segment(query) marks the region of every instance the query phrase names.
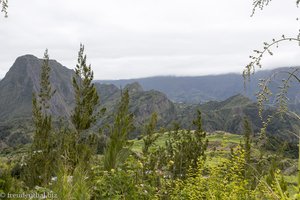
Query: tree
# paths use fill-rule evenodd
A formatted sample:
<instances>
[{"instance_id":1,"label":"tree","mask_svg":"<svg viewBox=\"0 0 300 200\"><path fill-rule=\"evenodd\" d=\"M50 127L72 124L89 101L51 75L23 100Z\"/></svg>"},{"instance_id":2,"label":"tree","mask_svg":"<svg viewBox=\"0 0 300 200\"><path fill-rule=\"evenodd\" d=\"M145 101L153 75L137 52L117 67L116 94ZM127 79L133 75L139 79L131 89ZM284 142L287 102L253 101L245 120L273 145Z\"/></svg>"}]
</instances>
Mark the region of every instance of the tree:
<instances>
[{"instance_id":1,"label":"tree","mask_svg":"<svg viewBox=\"0 0 300 200\"><path fill-rule=\"evenodd\" d=\"M95 135L90 135L87 142L84 138L85 131L89 129L92 125L92 124L96 122L97 116L94 111L97 109L99 98L95 87L93 82L93 72L91 69L91 65L86 65L86 55L84 55L84 45L80 44L80 49L78 55L78 62L75 69L75 74L72 81L75 95L75 107L73 113L71 117L72 124L74 125L75 131L73 142L71 145L75 147L74 158L72 158L75 166L81 159L88 161L91 155L92 151L91 147L89 143L95 139Z\"/></svg>"},{"instance_id":2,"label":"tree","mask_svg":"<svg viewBox=\"0 0 300 200\"><path fill-rule=\"evenodd\" d=\"M260 181L258 177L261 177L262 175L259 164L257 165L256 166L252 159L251 161L251 149L253 133L252 127L250 121L245 116L243 126L243 135L244 143L243 145L245 169L244 172L244 177L248 182L249 189L253 189L258 186L259 181ZM261 155L260 155L262 158L262 152L264 152L260 150Z\"/></svg>"},{"instance_id":3,"label":"tree","mask_svg":"<svg viewBox=\"0 0 300 200\"><path fill-rule=\"evenodd\" d=\"M168 137L166 141L165 153L166 155L162 158L161 162L163 162L169 166L169 170L171 174L171 178L175 179L176 178L185 178L187 173L189 169L196 169L198 165L199 161L205 161L206 157L205 153L207 149L208 144L208 140L206 138L206 132L202 128L202 119L200 110L197 110L197 114L196 118L192 122L196 130L180 130L179 124L175 123L173 130L168 133Z\"/></svg>"},{"instance_id":4,"label":"tree","mask_svg":"<svg viewBox=\"0 0 300 200\"><path fill-rule=\"evenodd\" d=\"M110 128L110 130L108 142L104 152L104 169L107 170L115 169L124 162L130 153L130 148L131 144L128 140L128 134L134 129L133 122L133 114L129 112L129 93L127 89L121 96L121 100L119 104L118 109L115 116L114 123Z\"/></svg>"},{"instance_id":5,"label":"tree","mask_svg":"<svg viewBox=\"0 0 300 200\"><path fill-rule=\"evenodd\" d=\"M35 129L33 141L30 151L28 164L27 169L26 180L29 186L44 185L48 183L53 172L55 164L54 163L53 135L52 130L52 118L50 114L50 100L54 93L51 86L50 80L50 76L51 68L49 64L49 59L48 50L46 49L44 56L43 63L41 68L40 83L40 89L38 95L33 92L33 106L32 104L33 120Z\"/></svg>"},{"instance_id":6,"label":"tree","mask_svg":"<svg viewBox=\"0 0 300 200\"><path fill-rule=\"evenodd\" d=\"M149 124L146 125L144 129L145 129L144 131L143 144L142 151L144 155L148 154L150 146L152 146L159 136L159 135L154 132L156 127L157 121L157 114L155 113L153 113L150 120Z\"/></svg>"},{"instance_id":7,"label":"tree","mask_svg":"<svg viewBox=\"0 0 300 200\"><path fill-rule=\"evenodd\" d=\"M193 151L195 158L198 157L198 158L201 157L204 161L206 158L205 151L207 150L208 142L208 141L206 138L206 133L202 128L202 114L200 110L197 110L197 116L195 120L193 121L193 125L196 127L195 132L194 131L195 137L196 147L198 151ZM197 160L195 159L193 159L193 166L196 167L197 165Z\"/></svg>"},{"instance_id":8,"label":"tree","mask_svg":"<svg viewBox=\"0 0 300 200\"><path fill-rule=\"evenodd\" d=\"M249 121L246 117L244 120L244 143L245 159L245 163L249 165L250 164L251 154L251 141L252 129Z\"/></svg>"},{"instance_id":9,"label":"tree","mask_svg":"<svg viewBox=\"0 0 300 200\"><path fill-rule=\"evenodd\" d=\"M50 73L51 69L49 65L49 59L48 50L46 50L44 54L44 58L42 68L41 66L40 85L40 89L37 97L35 93L33 95L33 119L35 127L35 133L33 143L33 148L37 150L41 150L45 149L48 144L49 136L51 131L52 119L51 115L50 114L50 100L53 95L55 91L53 91L51 86L50 79Z\"/></svg>"},{"instance_id":10,"label":"tree","mask_svg":"<svg viewBox=\"0 0 300 200\"><path fill-rule=\"evenodd\" d=\"M73 114L71 117L73 125L79 134L84 130L90 128L92 123L96 122L96 116L94 115L94 111L98 103L99 98L95 86L92 82L93 78L93 72L91 69L91 65L86 65L86 55L84 55L84 45L80 44L80 49L78 55L78 62L75 69L75 75L73 78L73 85L75 96L75 106Z\"/></svg>"}]
</instances>

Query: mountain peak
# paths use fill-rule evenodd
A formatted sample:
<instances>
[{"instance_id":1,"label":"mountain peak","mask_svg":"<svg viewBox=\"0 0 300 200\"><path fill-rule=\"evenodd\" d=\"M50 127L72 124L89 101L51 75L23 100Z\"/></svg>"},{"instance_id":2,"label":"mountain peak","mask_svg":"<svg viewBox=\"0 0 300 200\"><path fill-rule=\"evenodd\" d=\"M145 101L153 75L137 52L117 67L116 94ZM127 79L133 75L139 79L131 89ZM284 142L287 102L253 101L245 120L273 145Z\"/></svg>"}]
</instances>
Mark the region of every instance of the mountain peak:
<instances>
[{"instance_id":1,"label":"mountain peak","mask_svg":"<svg viewBox=\"0 0 300 200\"><path fill-rule=\"evenodd\" d=\"M42 60L33 55L27 54L17 58L13 65L2 80L0 82L0 121L3 119L7 119L11 117L31 117L32 96L32 92L39 92L41 65L42 67ZM73 97L73 91L71 82L73 73L73 71L66 68L54 60L50 60L49 64L51 67L50 81L53 88L57 91L51 100L51 112L57 116L69 116L71 104Z\"/></svg>"},{"instance_id":2,"label":"mountain peak","mask_svg":"<svg viewBox=\"0 0 300 200\"><path fill-rule=\"evenodd\" d=\"M137 82L133 82L135 83L127 84L124 89L124 90L128 90L130 94L131 93L142 92L143 90L142 86Z\"/></svg>"},{"instance_id":3,"label":"mountain peak","mask_svg":"<svg viewBox=\"0 0 300 200\"><path fill-rule=\"evenodd\" d=\"M26 55L21 56L17 58L12 66L6 75L6 76L10 76L14 74L17 74L25 76L29 71L35 71L36 69L35 70L31 70L31 68L40 68L41 63L40 59L35 56L30 54L26 54Z\"/></svg>"},{"instance_id":4,"label":"mountain peak","mask_svg":"<svg viewBox=\"0 0 300 200\"><path fill-rule=\"evenodd\" d=\"M236 106L247 105L253 103L249 98L241 94L237 94L229 98L222 102L224 106L223 107L229 108L238 107Z\"/></svg>"},{"instance_id":5,"label":"mountain peak","mask_svg":"<svg viewBox=\"0 0 300 200\"><path fill-rule=\"evenodd\" d=\"M16 59L15 64L14 63L13 67L16 66L22 66L30 64L35 62L39 62L39 58L38 58L35 56L31 54L25 54L27 55L20 56ZM18 65L15 65L16 64Z\"/></svg>"},{"instance_id":6,"label":"mountain peak","mask_svg":"<svg viewBox=\"0 0 300 200\"><path fill-rule=\"evenodd\" d=\"M20 56L16 59L39 59L37 57L31 54L26 54L24 55Z\"/></svg>"},{"instance_id":7,"label":"mountain peak","mask_svg":"<svg viewBox=\"0 0 300 200\"><path fill-rule=\"evenodd\" d=\"M25 64L29 64L31 65L33 63L37 63L42 64L40 63L44 60L41 58L39 58L34 55L30 54L27 54L20 56L16 59L15 63L20 63L24 65ZM57 61L53 59L49 59L50 65L53 63L61 65L61 64L57 62Z\"/></svg>"}]
</instances>

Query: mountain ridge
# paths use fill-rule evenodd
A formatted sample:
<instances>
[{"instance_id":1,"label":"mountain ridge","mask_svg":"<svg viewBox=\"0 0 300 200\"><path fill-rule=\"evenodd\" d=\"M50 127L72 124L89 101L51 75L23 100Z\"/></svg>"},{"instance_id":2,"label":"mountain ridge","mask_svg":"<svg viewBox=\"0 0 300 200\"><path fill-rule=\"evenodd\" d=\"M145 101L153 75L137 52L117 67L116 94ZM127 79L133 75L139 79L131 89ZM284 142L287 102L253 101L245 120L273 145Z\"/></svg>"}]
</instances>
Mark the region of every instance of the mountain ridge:
<instances>
[{"instance_id":1,"label":"mountain ridge","mask_svg":"<svg viewBox=\"0 0 300 200\"><path fill-rule=\"evenodd\" d=\"M135 121L136 131L132 133L131 137L135 137L142 133L142 127L144 123L148 121L152 113L156 112L158 116L158 127L172 128L174 122L179 122L184 129L191 128L192 122L198 109L202 111L204 129L208 131L222 130L238 134L242 133L242 129L243 117L248 116L253 124L255 132L258 132L262 125L258 115L258 108L257 104L247 97L240 94L231 95L229 91L224 91L229 97L222 101L213 101L209 100L205 102L187 103L174 102L164 92L153 89L144 88L142 84L137 82L130 83L119 88L112 84L105 84L95 81L94 83L100 98L100 105L106 108L106 113L95 126L95 130L104 124L111 124L121 96L122 90L129 89L130 99L129 110L135 115ZM33 129L31 117L32 115L32 93L38 91L39 87L39 77L42 60L32 55L26 55L18 58L4 78L0 82L0 146L22 144L29 142ZM71 81L74 71L67 68L54 60L50 60L49 63L51 67L50 81L54 90L56 91L50 103L51 113L54 117L63 117L67 120L70 116L74 105L74 94ZM286 120L285 124L278 121L273 126L277 128L269 131L275 134L283 134L294 131L300 126L299 122L294 120L291 116L285 115ZM189 86L184 79L185 83L182 88L189 91ZM203 87L210 91L208 82ZM269 109L264 115L275 112ZM161 84L161 81L156 81L156 84ZM218 92L220 88L218 88L213 92ZM192 84L197 85L197 80ZM294 125L290 123L288 120L292 121ZM196 92L195 95L200 94Z\"/></svg>"},{"instance_id":2,"label":"mountain ridge","mask_svg":"<svg viewBox=\"0 0 300 200\"><path fill-rule=\"evenodd\" d=\"M258 71L250 77L250 81L243 78L242 74L232 73L216 75L194 76L161 76L131 79L109 80L97 80L94 82L113 84L119 86L123 86L129 83L135 82L139 82L145 90L150 90L152 89L160 91L166 94L173 102L192 103L202 103L214 100L218 101L222 101L230 97L240 93L248 97L256 102L256 98L255 94L259 91L258 85L260 80L270 77L273 73L277 73L281 71L285 71L292 68L288 67L282 67L270 70L262 70ZM292 88L288 94L289 99L291 100L291 104L300 104L300 91L294 88L295 84L292 84ZM279 90L277 88L281 82L282 79L287 76L279 76L272 82L270 86L274 93ZM271 97L271 102L274 101Z\"/></svg>"}]
</instances>

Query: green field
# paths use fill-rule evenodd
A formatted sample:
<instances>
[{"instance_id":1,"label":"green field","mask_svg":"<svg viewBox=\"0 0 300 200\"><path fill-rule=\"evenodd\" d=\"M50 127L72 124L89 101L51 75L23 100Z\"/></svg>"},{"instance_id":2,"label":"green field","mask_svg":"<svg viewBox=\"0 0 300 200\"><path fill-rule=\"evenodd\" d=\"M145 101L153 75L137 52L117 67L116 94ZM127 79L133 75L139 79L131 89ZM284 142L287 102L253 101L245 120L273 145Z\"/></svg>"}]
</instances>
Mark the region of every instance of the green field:
<instances>
[{"instance_id":1,"label":"green field","mask_svg":"<svg viewBox=\"0 0 300 200\"><path fill-rule=\"evenodd\" d=\"M235 146L243 142L243 136L235 134L228 133L221 131L215 131L217 132L209 133L207 134L207 138L209 142L209 147L208 151L212 151L211 147L216 146L218 146L218 149L227 149L231 147L231 146ZM142 150L142 146L143 142L142 139L134 139L133 142L132 150L136 152L141 152ZM168 136L168 133L164 133L159 136L155 144L155 145L160 146L164 146Z\"/></svg>"},{"instance_id":2,"label":"green field","mask_svg":"<svg viewBox=\"0 0 300 200\"><path fill-rule=\"evenodd\" d=\"M228 157L230 153L230 149L240 144L243 144L243 136L241 135L233 134L221 131L217 131L212 133L207 133L207 138L209 142L207 153L207 159L206 164L210 166L216 166ZM294 185L297 185L297 177L295 173L291 174L285 173L284 178L288 185L289 185L288 190L290 194L294 194L295 190ZM143 139L134 139L133 142L132 150L138 153L142 152ZM158 138L155 145L163 147L168 137L167 133L162 133ZM259 153L258 149L253 148L255 146L253 143L252 151L252 156L258 157ZM290 165L296 165L297 161L293 159L284 159L293 164ZM273 152L265 152L271 154Z\"/></svg>"}]
</instances>

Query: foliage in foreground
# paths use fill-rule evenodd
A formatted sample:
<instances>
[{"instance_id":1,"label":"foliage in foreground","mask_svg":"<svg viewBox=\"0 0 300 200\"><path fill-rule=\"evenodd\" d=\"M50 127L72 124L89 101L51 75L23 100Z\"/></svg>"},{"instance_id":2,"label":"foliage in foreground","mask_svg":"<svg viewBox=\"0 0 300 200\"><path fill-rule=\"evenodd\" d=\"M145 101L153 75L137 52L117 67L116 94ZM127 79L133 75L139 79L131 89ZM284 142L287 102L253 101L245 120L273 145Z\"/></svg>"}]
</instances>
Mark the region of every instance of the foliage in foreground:
<instances>
[{"instance_id":1,"label":"foliage in foreground","mask_svg":"<svg viewBox=\"0 0 300 200\"><path fill-rule=\"evenodd\" d=\"M130 100L128 90L123 93L112 125L108 126L108 138L103 155L96 155L94 145L98 134L90 129L97 119L94 112L98 103L98 97L92 82L93 76L90 66L86 66L86 57L83 53L84 48L81 44L78 59L78 63L73 83L75 94L75 108L71 119L73 127L62 127L58 130L53 128L51 114L49 110L49 102L53 93L49 80L50 70L48 63L48 55L46 51L43 66L41 72L41 87L38 95L33 97L33 117L35 124L35 133L33 143L29 151L23 158L15 163L0 165L0 192L5 194L12 193L42 193L53 194L56 198L64 200L75 199L174 199L296 199L297 195L293 196L288 194L286 184L276 163L279 157L275 156L270 159L259 149L260 157L252 157L252 136L251 123L245 119L244 128L244 140L243 144L231 146L231 151L227 150L215 165L210 165L207 160L209 148L209 143L206 132L202 129L201 111L197 111L196 119L191 122L191 128L183 131L177 122L172 129L165 134L165 144L160 146L156 143L159 137L156 129L157 117L155 112L144 127L141 152L132 151L132 141L129 141L128 136L133 129L134 116L130 112L128 105Z\"/></svg>"}]
</instances>

